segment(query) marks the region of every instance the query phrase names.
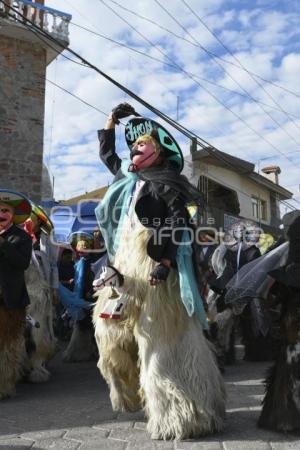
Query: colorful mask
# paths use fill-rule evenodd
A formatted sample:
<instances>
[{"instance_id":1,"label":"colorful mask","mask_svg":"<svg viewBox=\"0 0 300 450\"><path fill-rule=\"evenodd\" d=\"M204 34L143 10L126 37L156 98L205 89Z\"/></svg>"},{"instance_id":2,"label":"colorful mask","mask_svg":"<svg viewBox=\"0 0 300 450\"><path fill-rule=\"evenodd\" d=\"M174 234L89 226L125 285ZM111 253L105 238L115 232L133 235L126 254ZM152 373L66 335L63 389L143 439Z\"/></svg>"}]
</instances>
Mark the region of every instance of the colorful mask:
<instances>
[{"instance_id":1,"label":"colorful mask","mask_svg":"<svg viewBox=\"0 0 300 450\"><path fill-rule=\"evenodd\" d=\"M0 203L0 231L4 231L9 228L12 223L13 223L14 215L14 211L13 207L5 203Z\"/></svg>"},{"instance_id":2,"label":"colorful mask","mask_svg":"<svg viewBox=\"0 0 300 450\"><path fill-rule=\"evenodd\" d=\"M184 162L181 150L177 143L170 133L164 127L154 120L142 117L134 117L128 121L125 127L125 139L132 155L133 147L138 139L142 139L145 137L151 137L155 143L158 143L160 150L160 157L161 157L171 163L177 170L181 171L183 168ZM155 157L151 164L147 162L147 168L155 161Z\"/></svg>"},{"instance_id":3,"label":"colorful mask","mask_svg":"<svg viewBox=\"0 0 300 450\"><path fill-rule=\"evenodd\" d=\"M160 151L159 153L158 145L155 145L154 139L150 136L147 135L139 137L136 142L132 145L131 156L132 161L136 171L137 170L149 167L153 165L158 160Z\"/></svg>"}]
</instances>

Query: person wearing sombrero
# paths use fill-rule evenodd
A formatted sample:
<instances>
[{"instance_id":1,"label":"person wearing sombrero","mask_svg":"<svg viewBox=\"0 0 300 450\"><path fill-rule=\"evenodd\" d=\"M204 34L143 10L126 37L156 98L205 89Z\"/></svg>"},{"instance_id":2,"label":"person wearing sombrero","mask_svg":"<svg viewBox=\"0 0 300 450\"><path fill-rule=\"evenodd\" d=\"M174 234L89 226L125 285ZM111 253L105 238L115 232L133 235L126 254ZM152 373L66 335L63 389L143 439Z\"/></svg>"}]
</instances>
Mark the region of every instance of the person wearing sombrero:
<instances>
[{"instance_id":1,"label":"person wearing sombrero","mask_svg":"<svg viewBox=\"0 0 300 450\"><path fill-rule=\"evenodd\" d=\"M147 429L153 439L181 439L212 433L220 430L223 426L225 397L223 383L216 361L204 332L207 328L206 315L195 277L191 239L192 235L187 208L188 203L199 203L201 199L199 191L181 174L183 158L178 144L168 131L154 120L136 116L127 122L125 129L125 136L130 152L130 159L124 161L117 155L115 147L115 126L121 118L137 114L126 102L113 109L103 130L98 131L100 146L100 158L116 178L96 210L99 228L105 241L110 264L94 284L97 291L97 303L94 309L95 334L100 356L98 367L109 385L113 410L136 410L143 406L148 417Z\"/></svg>"},{"instance_id":2,"label":"person wearing sombrero","mask_svg":"<svg viewBox=\"0 0 300 450\"><path fill-rule=\"evenodd\" d=\"M266 382L266 392L263 401L263 407L258 423L259 427L285 432L300 430L300 306L300 216L299 214L289 226L287 233L289 244L287 261L285 265L269 272L268 275L275 281L269 292L268 301L271 308L280 307L279 329L279 346L276 361L270 370Z\"/></svg>"},{"instance_id":3,"label":"person wearing sombrero","mask_svg":"<svg viewBox=\"0 0 300 450\"><path fill-rule=\"evenodd\" d=\"M24 273L30 263L32 247L30 238L27 233L18 226L24 222L31 213L31 205L29 200L21 193L5 189L0 189L0 400L4 398L10 397L15 394L15 386L21 375L22 364L25 353L25 342L24 338L26 307L30 303L24 277Z\"/></svg>"},{"instance_id":4,"label":"person wearing sombrero","mask_svg":"<svg viewBox=\"0 0 300 450\"><path fill-rule=\"evenodd\" d=\"M57 262L59 247L53 244L51 240L51 234L53 229L53 225L48 215L41 206L31 202L32 210L30 217L24 223L24 229L31 236L33 249L31 263L25 275L28 290L31 302L27 312L28 314L27 319L33 318L33 320L27 320L27 342L31 342L34 344L27 346L28 350L26 364L26 376L29 381L38 383L48 381L50 377L50 373L46 367L47 363L55 353L56 349L56 340L53 327L54 313L53 306L58 300L58 269Z\"/></svg>"}]
</instances>

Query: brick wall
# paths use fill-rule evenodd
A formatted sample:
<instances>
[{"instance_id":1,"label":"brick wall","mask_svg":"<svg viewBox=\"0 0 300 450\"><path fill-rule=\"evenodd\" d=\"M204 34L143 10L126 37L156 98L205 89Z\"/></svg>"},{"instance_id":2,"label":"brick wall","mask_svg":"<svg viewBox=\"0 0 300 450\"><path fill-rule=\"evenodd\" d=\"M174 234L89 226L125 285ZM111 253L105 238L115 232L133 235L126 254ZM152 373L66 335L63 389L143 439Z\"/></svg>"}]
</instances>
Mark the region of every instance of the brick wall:
<instances>
[{"instance_id":1,"label":"brick wall","mask_svg":"<svg viewBox=\"0 0 300 450\"><path fill-rule=\"evenodd\" d=\"M2 36L0 40L0 187L14 189L27 195L33 200L39 202L41 197L42 166L43 148L44 106L46 58L46 51L36 44Z\"/></svg>"}]
</instances>

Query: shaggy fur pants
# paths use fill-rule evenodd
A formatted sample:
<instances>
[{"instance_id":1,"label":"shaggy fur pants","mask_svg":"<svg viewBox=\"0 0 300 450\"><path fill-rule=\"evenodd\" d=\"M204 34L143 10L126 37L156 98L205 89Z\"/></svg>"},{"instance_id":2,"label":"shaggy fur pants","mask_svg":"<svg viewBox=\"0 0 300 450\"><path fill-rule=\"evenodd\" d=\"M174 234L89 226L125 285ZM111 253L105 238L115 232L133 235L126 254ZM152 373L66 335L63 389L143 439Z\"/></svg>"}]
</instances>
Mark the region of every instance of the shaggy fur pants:
<instances>
[{"instance_id":1,"label":"shaggy fur pants","mask_svg":"<svg viewBox=\"0 0 300 450\"><path fill-rule=\"evenodd\" d=\"M0 300L0 400L15 395L15 387L22 374L22 367L25 354L25 340L24 336L25 324L25 308L13 309L7 309Z\"/></svg>"},{"instance_id":2,"label":"shaggy fur pants","mask_svg":"<svg viewBox=\"0 0 300 450\"><path fill-rule=\"evenodd\" d=\"M114 264L124 275L124 294L127 298L127 303L121 320L103 319L98 317L111 295L111 288L106 288L99 292L97 303L94 309L95 336L99 352L98 366L110 389L110 396L113 409L117 411L134 410L144 407L148 420L147 429L153 439L180 439L210 434L222 429L225 409L225 390L212 347L205 337L198 318L188 316L181 300L178 274L172 269L167 281L154 288L149 286L148 277L156 263L147 256L146 247L149 238L148 231L140 228L129 230L125 229Z\"/></svg>"}]
</instances>

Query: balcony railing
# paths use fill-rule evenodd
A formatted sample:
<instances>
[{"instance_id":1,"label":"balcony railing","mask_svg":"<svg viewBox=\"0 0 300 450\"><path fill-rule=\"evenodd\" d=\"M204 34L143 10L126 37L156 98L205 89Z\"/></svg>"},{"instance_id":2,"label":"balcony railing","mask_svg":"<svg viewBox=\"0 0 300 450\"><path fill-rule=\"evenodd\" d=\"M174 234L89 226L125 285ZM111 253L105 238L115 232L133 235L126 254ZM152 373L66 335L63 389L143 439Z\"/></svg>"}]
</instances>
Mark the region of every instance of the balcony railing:
<instances>
[{"instance_id":1,"label":"balcony railing","mask_svg":"<svg viewBox=\"0 0 300 450\"><path fill-rule=\"evenodd\" d=\"M5 0L5 4L0 1L0 15L17 23L21 23L16 20L20 20L29 25L22 16L50 34L53 37L65 42L69 42L69 23L72 17L70 14L50 8L39 3L27 0Z\"/></svg>"}]
</instances>

